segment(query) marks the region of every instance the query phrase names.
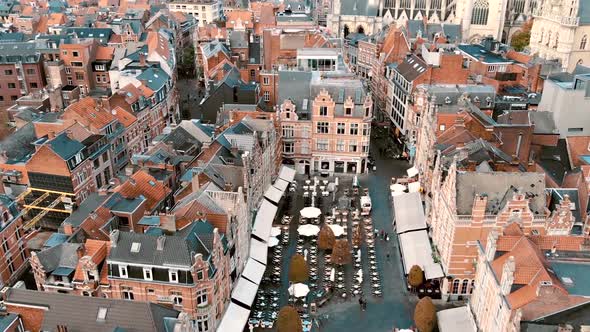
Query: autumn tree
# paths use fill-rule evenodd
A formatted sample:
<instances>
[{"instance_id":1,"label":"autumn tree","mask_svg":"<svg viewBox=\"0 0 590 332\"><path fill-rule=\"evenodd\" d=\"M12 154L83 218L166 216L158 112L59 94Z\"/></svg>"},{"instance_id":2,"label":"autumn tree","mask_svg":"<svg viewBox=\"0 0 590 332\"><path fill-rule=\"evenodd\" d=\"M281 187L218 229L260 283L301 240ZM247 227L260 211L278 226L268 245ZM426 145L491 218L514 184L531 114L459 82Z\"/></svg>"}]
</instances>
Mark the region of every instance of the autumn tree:
<instances>
[{"instance_id":1,"label":"autumn tree","mask_svg":"<svg viewBox=\"0 0 590 332\"><path fill-rule=\"evenodd\" d=\"M346 239L341 239L335 241L332 251L331 259L331 263L334 264L341 265L350 263L352 258L350 246Z\"/></svg>"},{"instance_id":2,"label":"autumn tree","mask_svg":"<svg viewBox=\"0 0 590 332\"><path fill-rule=\"evenodd\" d=\"M411 287L419 287L424 282L424 278L422 269L417 265L415 265L411 267L411 268L408 275L408 283L409 283Z\"/></svg>"},{"instance_id":3,"label":"autumn tree","mask_svg":"<svg viewBox=\"0 0 590 332\"><path fill-rule=\"evenodd\" d=\"M419 332L431 332L435 330L437 318L436 315L436 309L430 297L425 297L420 299L415 308L414 317L414 321Z\"/></svg>"},{"instance_id":4,"label":"autumn tree","mask_svg":"<svg viewBox=\"0 0 590 332\"><path fill-rule=\"evenodd\" d=\"M297 311L294 307L290 306L284 306L279 312L276 324L278 332L302 332L303 329L301 320Z\"/></svg>"},{"instance_id":5,"label":"autumn tree","mask_svg":"<svg viewBox=\"0 0 590 332\"><path fill-rule=\"evenodd\" d=\"M332 249L335 241L335 236L332 230L328 225L324 225L321 229L318 236L318 245L319 249L324 250L328 250Z\"/></svg>"},{"instance_id":6,"label":"autumn tree","mask_svg":"<svg viewBox=\"0 0 590 332\"><path fill-rule=\"evenodd\" d=\"M289 281L296 283L304 282L308 280L309 274L308 267L307 263L302 255L296 254L291 259L289 269Z\"/></svg>"},{"instance_id":7,"label":"autumn tree","mask_svg":"<svg viewBox=\"0 0 590 332\"><path fill-rule=\"evenodd\" d=\"M533 21L529 20L522 25L521 31L514 34L511 40L511 46L518 52L522 51L525 47L529 46L530 42L531 32Z\"/></svg>"}]
</instances>

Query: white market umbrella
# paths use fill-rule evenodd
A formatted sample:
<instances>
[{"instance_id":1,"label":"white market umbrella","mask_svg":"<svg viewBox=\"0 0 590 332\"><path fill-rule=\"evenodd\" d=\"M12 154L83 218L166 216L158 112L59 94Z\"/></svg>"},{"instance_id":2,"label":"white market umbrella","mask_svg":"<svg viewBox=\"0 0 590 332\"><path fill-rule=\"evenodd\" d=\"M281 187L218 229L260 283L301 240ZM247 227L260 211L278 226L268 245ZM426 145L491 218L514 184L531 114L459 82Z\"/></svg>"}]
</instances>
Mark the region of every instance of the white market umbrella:
<instances>
[{"instance_id":1,"label":"white market umbrella","mask_svg":"<svg viewBox=\"0 0 590 332\"><path fill-rule=\"evenodd\" d=\"M304 258L307 262L308 250L308 249L304 249L303 253L304 251Z\"/></svg>"},{"instance_id":2,"label":"white market umbrella","mask_svg":"<svg viewBox=\"0 0 590 332\"><path fill-rule=\"evenodd\" d=\"M406 188L407 187L401 184L397 183L390 186L390 190L394 192L403 192Z\"/></svg>"},{"instance_id":3,"label":"white market umbrella","mask_svg":"<svg viewBox=\"0 0 590 332\"><path fill-rule=\"evenodd\" d=\"M359 284L362 283L363 279L363 277L361 276L357 277L356 278L356 279Z\"/></svg>"},{"instance_id":4,"label":"white market umbrella","mask_svg":"<svg viewBox=\"0 0 590 332\"><path fill-rule=\"evenodd\" d=\"M299 283L297 283L292 285L288 288L289 294L298 298L304 297L308 294L310 290L308 286L305 284Z\"/></svg>"},{"instance_id":5,"label":"white market umbrella","mask_svg":"<svg viewBox=\"0 0 590 332\"><path fill-rule=\"evenodd\" d=\"M271 230L270 236L271 236L275 237L280 235L282 231L281 228L277 227L272 227Z\"/></svg>"},{"instance_id":6,"label":"white market umbrella","mask_svg":"<svg viewBox=\"0 0 590 332\"><path fill-rule=\"evenodd\" d=\"M357 253L357 257L356 262L360 262L361 260L361 250L359 249Z\"/></svg>"},{"instance_id":7,"label":"white market umbrella","mask_svg":"<svg viewBox=\"0 0 590 332\"><path fill-rule=\"evenodd\" d=\"M357 272L356 276L359 277L363 278L362 277L363 273L362 269L359 269Z\"/></svg>"},{"instance_id":8,"label":"white market umbrella","mask_svg":"<svg viewBox=\"0 0 590 332\"><path fill-rule=\"evenodd\" d=\"M309 224L304 225L300 226L299 226L297 230L300 235L308 237L309 236L317 236L318 232L319 234L320 229L318 226Z\"/></svg>"},{"instance_id":9,"label":"white market umbrella","mask_svg":"<svg viewBox=\"0 0 590 332\"><path fill-rule=\"evenodd\" d=\"M330 277L330 281L334 282L335 278L335 268L332 268L331 270Z\"/></svg>"},{"instance_id":10,"label":"white market umbrella","mask_svg":"<svg viewBox=\"0 0 590 332\"><path fill-rule=\"evenodd\" d=\"M321 211L319 208L315 207L306 207L300 211L301 216L305 218L317 218L321 215Z\"/></svg>"},{"instance_id":11,"label":"white market umbrella","mask_svg":"<svg viewBox=\"0 0 590 332\"><path fill-rule=\"evenodd\" d=\"M417 175L418 175L419 172L418 171L416 167L412 167L408 169L407 170L408 177L413 177Z\"/></svg>"},{"instance_id":12,"label":"white market umbrella","mask_svg":"<svg viewBox=\"0 0 590 332\"><path fill-rule=\"evenodd\" d=\"M331 224L333 225L328 225L331 229L335 237L339 237L343 235L344 233L344 229L342 226L338 225Z\"/></svg>"},{"instance_id":13,"label":"white market umbrella","mask_svg":"<svg viewBox=\"0 0 590 332\"><path fill-rule=\"evenodd\" d=\"M279 240L275 237L270 237L268 241L268 247L273 247L279 244Z\"/></svg>"}]
</instances>

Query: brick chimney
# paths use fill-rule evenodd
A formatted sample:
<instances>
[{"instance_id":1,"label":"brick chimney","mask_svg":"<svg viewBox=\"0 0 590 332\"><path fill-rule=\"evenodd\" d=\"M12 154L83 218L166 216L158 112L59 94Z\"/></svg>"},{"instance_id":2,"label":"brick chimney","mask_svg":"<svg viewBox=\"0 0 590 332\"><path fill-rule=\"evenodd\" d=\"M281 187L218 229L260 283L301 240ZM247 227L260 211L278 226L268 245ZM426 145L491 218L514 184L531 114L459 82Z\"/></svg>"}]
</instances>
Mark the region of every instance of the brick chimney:
<instances>
[{"instance_id":1,"label":"brick chimney","mask_svg":"<svg viewBox=\"0 0 590 332\"><path fill-rule=\"evenodd\" d=\"M139 58L140 66L145 67L146 65L146 54L143 52L139 52Z\"/></svg>"},{"instance_id":2,"label":"brick chimney","mask_svg":"<svg viewBox=\"0 0 590 332\"><path fill-rule=\"evenodd\" d=\"M47 135L48 137L48 139L52 139L55 138L55 132L56 131L50 130Z\"/></svg>"},{"instance_id":3,"label":"brick chimney","mask_svg":"<svg viewBox=\"0 0 590 332\"><path fill-rule=\"evenodd\" d=\"M85 248L84 244L81 244L76 250L77 256L79 259L83 257L85 252Z\"/></svg>"},{"instance_id":4,"label":"brick chimney","mask_svg":"<svg viewBox=\"0 0 590 332\"><path fill-rule=\"evenodd\" d=\"M64 234L68 235L72 235L73 233L73 225L68 222L64 222L63 227Z\"/></svg>"}]
</instances>

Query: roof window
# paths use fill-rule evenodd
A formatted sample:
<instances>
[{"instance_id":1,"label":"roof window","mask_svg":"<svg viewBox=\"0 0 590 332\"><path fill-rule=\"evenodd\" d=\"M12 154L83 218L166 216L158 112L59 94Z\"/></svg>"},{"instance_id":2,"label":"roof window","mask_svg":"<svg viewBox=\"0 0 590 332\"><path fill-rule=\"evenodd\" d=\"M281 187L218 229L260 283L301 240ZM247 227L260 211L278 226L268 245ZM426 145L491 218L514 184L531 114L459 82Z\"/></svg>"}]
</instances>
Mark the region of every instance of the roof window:
<instances>
[{"instance_id":1,"label":"roof window","mask_svg":"<svg viewBox=\"0 0 590 332\"><path fill-rule=\"evenodd\" d=\"M133 242L131 248L131 252L134 253L138 253L140 251L141 243L135 242Z\"/></svg>"}]
</instances>

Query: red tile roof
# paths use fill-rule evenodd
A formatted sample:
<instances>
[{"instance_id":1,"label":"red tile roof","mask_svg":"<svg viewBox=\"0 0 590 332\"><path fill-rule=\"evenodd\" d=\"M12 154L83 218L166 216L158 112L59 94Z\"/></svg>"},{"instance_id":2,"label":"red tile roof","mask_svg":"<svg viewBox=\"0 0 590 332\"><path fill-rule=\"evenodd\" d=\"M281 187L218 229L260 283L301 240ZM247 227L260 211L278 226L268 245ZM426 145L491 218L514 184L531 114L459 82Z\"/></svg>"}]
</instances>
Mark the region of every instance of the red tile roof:
<instances>
[{"instance_id":1,"label":"red tile roof","mask_svg":"<svg viewBox=\"0 0 590 332\"><path fill-rule=\"evenodd\" d=\"M136 198L142 195L147 199L147 209L150 211L154 209L171 191L171 190L158 181L152 176L142 170L138 171L132 175L130 180L128 180L120 186L114 189L126 198Z\"/></svg>"},{"instance_id":2,"label":"red tile roof","mask_svg":"<svg viewBox=\"0 0 590 332\"><path fill-rule=\"evenodd\" d=\"M92 261L97 265L98 265L106 258L107 254L107 248L109 245L107 241L101 241L99 240L87 239L84 245L84 252L83 256L90 256ZM84 274L82 265L82 261L78 261L73 280L76 281L84 281Z\"/></svg>"},{"instance_id":3,"label":"red tile roof","mask_svg":"<svg viewBox=\"0 0 590 332\"><path fill-rule=\"evenodd\" d=\"M112 60L114 55L115 47L98 46L96 52L95 59L100 60Z\"/></svg>"},{"instance_id":4,"label":"red tile roof","mask_svg":"<svg viewBox=\"0 0 590 332\"><path fill-rule=\"evenodd\" d=\"M98 130L106 126L115 120L111 112L106 110L102 107L100 107L94 99L90 97L86 97L74 103L67 107L62 117L65 119L75 119L77 120L86 126L91 126Z\"/></svg>"}]
</instances>

